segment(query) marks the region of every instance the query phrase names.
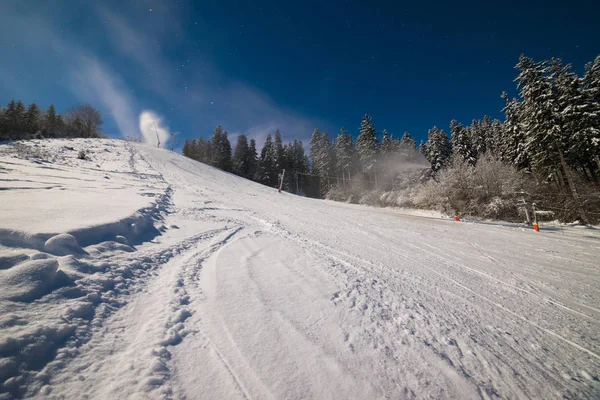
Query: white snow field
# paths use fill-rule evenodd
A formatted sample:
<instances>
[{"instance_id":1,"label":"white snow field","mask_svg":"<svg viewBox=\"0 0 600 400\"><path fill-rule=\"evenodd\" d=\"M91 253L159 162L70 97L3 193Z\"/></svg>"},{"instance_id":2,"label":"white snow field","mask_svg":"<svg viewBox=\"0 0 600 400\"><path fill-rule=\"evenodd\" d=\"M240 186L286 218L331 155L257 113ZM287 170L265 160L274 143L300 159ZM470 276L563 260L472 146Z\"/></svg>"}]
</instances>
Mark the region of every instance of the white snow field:
<instances>
[{"instance_id":1,"label":"white snow field","mask_svg":"<svg viewBox=\"0 0 600 400\"><path fill-rule=\"evenodd\" d=\"M462 222L304 198L270 189L164 150L123 141L74 139L18 142L0 145L0 398L73 399L446 399L600 398L600 232L586 228L545 229L538 233L526 228ZM81 149L87 150L86 160L76 158Z\"/></svg>"}]
</instances>

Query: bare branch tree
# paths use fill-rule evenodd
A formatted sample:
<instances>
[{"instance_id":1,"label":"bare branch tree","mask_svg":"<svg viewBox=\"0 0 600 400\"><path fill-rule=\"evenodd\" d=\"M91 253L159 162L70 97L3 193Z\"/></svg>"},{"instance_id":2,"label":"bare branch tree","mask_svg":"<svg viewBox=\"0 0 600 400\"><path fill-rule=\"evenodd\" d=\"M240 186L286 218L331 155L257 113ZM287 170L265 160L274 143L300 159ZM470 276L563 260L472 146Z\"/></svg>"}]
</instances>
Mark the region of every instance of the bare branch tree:
<instances>
[{"instance_id":1,"label":"bare branch tree","mask_svg":"<svg viewBox=\"0 0 600 400\"><path fill-rule=\"evenodd\" d=\"M68 110L65 114L67 125L74 129L83 137L100 137L102 134L100 127L103 123L101 116L99 111L88 104L82 104L84 105L79 105Z\"/></svg>"}]
</instances>

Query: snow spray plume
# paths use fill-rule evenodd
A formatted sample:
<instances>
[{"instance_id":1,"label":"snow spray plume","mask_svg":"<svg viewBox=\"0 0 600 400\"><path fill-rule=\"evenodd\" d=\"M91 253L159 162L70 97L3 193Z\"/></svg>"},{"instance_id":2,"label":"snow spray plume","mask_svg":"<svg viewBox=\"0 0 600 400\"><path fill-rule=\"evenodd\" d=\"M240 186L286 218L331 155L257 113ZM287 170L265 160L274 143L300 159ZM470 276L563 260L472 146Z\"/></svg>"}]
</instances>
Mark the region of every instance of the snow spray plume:
<instances>
[{"instance_id":1,"label":"snow spray plume","mask_svg":"<svg viewBox=\"0 0 600 400\"><path fill-rule=\"evenodd\" d=\"M378 179L382 182L388 182L393 181L396 176L404 172L415 170L421 170L430 168L430 165L422 154L417 151L410 150L403 154L392 154L385 157L381 157L377 165L377 171Z\"/></svg>"},{"instance_id":2,"label":"snow spray plume","mask_svg":"<svg viewBox=\"0 0 600 400\"><path fill-rule=\"evenodd\" d=\"M146 110L140 114L139 121L139 128L146 143L157 145L159 142L161 147L165 147L167 145L170 135L168 127L163 124L162 118L152 111Z\"/></svg>"}]
</instances>

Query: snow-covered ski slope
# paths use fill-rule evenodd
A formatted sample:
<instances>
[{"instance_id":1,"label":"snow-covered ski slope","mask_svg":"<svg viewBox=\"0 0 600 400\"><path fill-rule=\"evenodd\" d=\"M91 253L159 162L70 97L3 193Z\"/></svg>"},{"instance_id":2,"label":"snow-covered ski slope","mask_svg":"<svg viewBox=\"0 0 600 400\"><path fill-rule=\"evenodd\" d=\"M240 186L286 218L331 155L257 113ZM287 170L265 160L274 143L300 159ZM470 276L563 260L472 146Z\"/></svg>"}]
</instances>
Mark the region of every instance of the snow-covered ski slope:
<instances>
[{"instance_id":1,"label":"snow-covered ski slope","mask_svg":"<svg viewBox=\"0 0 600 400\"><path fill-rule=\"evenodd\" d=\"M592 398L600 396L600 235L597 230L573 228L536 233L529 229L469 223L407 215L392 211L303 198L273 190L161 149L115 140L51 140L0 144L0 398L114 399L141 398L234 399L349 399ZM87 149L87 160L76 158L81 149Z\"/></svg>"}]
</instances>

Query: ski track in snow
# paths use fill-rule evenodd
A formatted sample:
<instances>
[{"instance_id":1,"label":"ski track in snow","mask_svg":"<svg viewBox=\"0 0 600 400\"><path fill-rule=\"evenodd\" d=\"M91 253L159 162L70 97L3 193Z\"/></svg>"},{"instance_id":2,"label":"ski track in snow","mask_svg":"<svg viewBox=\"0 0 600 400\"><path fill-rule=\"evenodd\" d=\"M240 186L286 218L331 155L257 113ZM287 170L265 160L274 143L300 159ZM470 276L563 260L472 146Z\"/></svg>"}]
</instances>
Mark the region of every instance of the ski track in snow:
<instances>
[{"instance_id":1,"label":"ski track in snow","mask_svg":"<svg viewBox=\"0 0 600 400\"><path fill-rule=\"evenodd\" d=\"M600 395L600 266L597 260L600 236L596 230L533 231L512 226L455 222L283 194L163 150L120 140L38 140L0 145L0 193L8 204L0 214L0 398L158 398L276 398L407 398L592 398ZM79 148L89 149L88 160L76 160Z\"/></svg>"}]
</instances>

